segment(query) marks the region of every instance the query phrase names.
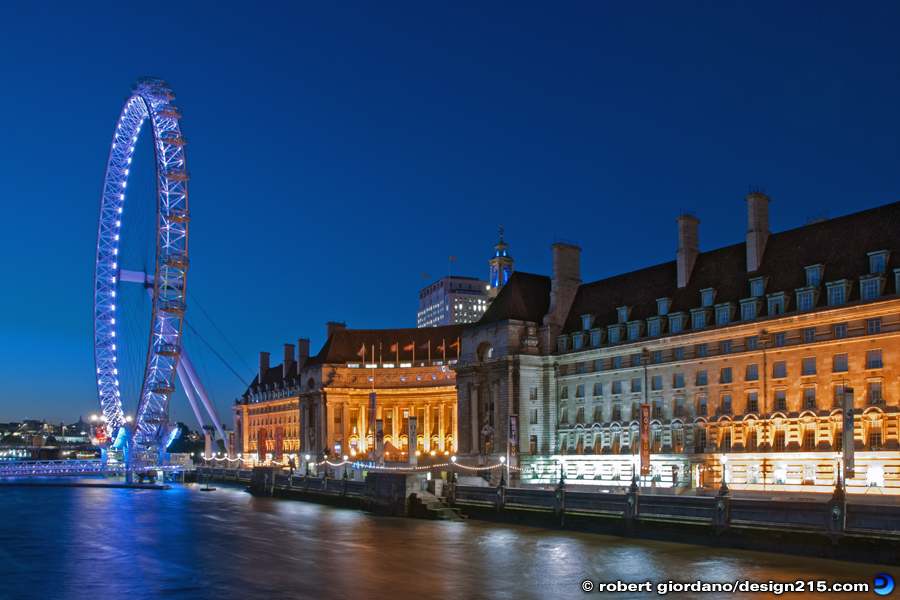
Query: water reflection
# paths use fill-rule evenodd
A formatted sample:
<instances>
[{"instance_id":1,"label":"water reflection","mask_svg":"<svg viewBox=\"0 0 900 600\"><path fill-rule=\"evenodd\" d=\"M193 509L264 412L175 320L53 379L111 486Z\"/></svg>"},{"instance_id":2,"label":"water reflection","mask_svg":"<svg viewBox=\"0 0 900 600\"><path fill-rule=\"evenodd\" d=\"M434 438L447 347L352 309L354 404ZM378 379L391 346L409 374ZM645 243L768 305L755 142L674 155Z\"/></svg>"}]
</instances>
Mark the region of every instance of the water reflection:
<instances>
[{"instance_id":1,"label":"water reflection","mask_svg":"<svg viewBox=\"0 0 900 600\"><path fill-rule=\"evenodd\" d=\"M880 567L751 552L743 552L475 522L451 523L380 517L304 503L251 497L239 489L220 487L216 492L202 493L197 486L176 486L165 492L110 489L0 487L0 496L4 525L0 530L0 597L89 599L106 598L226 599L231 598L397 598L419 597L477 599L573 598L585 596L580 587L582 580L639 582L650 581L818 580L872 583L877 573L890 572L900 582L900 573ZM670 598L771 598L772 594L672 594ZM657 598L655 593L621 593L610 598ZM815 597L848 598L853 594L822 594Z\"/></svg>"}]
</instances>

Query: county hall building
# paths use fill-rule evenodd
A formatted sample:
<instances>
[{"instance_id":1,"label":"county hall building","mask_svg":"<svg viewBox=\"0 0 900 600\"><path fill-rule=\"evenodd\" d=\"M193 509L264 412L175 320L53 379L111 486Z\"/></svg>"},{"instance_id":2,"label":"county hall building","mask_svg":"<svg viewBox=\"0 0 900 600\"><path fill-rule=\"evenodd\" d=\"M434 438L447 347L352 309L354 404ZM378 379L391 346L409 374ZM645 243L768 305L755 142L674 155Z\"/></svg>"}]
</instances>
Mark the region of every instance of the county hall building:
<instances>
[{"instance_id":1,"label":"county hall building","mask_svg":"<svg viewBox=\"0 0 900 600\"><path fill-rule=\"evenodd\" d=\"M757 189L745 197L748 217L744 242L701 253L699 249L699 218L689 213L677 218L678 251L672 261L587 284L580 280L580 247L562 242L554 244L552 277L515 271L481 318L462 335L461 358L454 368L458 390L459 459L462 464L491 465L514 447L522 473L511 473L516 484L552 484L564 474L568 483L612 488L630 483L637 462L638 406L650 404L651 474L643 483L663 487L718 487L723 475L733 489L831 492L834 488L843 435L853 435L856 469L848 490L854 493L900 493L900 411L900 202L776 233L769 232L769 197ZM842 403L845 387L854 389L856 413L853 432L842 431ZM510 441L510 414L516 419L517 435Z\"/></svg>"}]
</instances>

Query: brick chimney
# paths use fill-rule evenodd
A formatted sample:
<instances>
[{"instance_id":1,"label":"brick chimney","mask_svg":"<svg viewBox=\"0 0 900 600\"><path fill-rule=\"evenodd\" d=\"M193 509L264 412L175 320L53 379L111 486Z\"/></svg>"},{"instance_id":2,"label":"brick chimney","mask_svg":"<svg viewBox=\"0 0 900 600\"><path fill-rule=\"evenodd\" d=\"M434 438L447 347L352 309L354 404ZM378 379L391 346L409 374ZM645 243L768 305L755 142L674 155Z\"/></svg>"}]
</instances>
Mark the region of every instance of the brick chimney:
<instances>
[{"instance_id":1,"label":"brick chimney","mask_svg":"<svg viewBox=\"0 0 900 600\"><path fill-rule=\"evenodd\" d=\"M346 329L346 324L342 322L331 321L326 323L326 340L331 339L333 333L338 330L342 330Z\"/></svg>"},{"instance_id":2,"label":"brick chimney","mask_svg":"<svg viewBox=\"0 0 900 600\"><path fill-rule=\"evenodd\" d=\"M551 283L551 294L549 311L544 317L541 329L545 348L549 351L556 347L555 340L562 330L576 293L581 284L580 275L580 247L562 242L557 242L551 246L553 259L553 273Z\"/></svg>"},{"instance_id":3,"label":"brick chimney","mask_svg":"<svg viewBox=\"0 0 900 600\"><path fill-rule=\"evenodd\" d=\"M678 226L677 275L677 283L679 289L687 285L699 252L699 226L700 221L695 215L689 212L685 212L676 219Z\"/></svg>"},{"instance_id":4,"label":"brick chimney","mask_svg":"<svg viewBox=\"0 0 900 600\"><path fill-rule=\"evenodd\" d=\"M283 371L283 378L287 379L289 371L294 363L294 356L295 346L292 344L284 344Z\"/></svg>"},{"instance_id":5,"label":"brick chimney","mask_svg":"<svg viewBox=\"0 0 900 600\"><path fill-rule=\"evenodd\" d=\"M297 340L297 354L298 370L297 368L298 376L309 357L309 351L310 339L301 338Z\"/></svg>"},{"instance_id":6,"label":"brick chimney","mask_svg":"<svg viewBox=\"0 0 900 600\"><path fill-rule=\"evenodd\" d=\"M769 228L769 207L770 197L760 191L752 191L745 197L748 213L748 230L746 236L746 249L747 271L751 273L757 270L761 264L766 244L770 233Z\"/></svg>"},{"instance_id":7,"label":"brick chimney","mask_svg":"<svg viewBox=\"0 0 900 600\"><path fill-rule=\"evenodd\" d=\"M269 368L269 363L270 353L266 352L260 352L259 359L259 367L258 384L262 384L263 379L265 374Z\"/></svg>"}]
</instances>

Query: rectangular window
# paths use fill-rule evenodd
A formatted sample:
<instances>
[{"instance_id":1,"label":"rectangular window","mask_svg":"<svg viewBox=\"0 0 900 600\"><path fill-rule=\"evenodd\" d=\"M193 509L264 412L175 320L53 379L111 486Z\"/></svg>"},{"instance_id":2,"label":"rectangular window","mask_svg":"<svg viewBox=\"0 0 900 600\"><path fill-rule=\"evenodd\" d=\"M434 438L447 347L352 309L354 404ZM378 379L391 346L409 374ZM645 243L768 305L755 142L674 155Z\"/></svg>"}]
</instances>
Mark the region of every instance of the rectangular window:
<instances>
[{"instance_id":1,"label":"rectangular window","mask_svg":"<svg viewBox=\"0 0 900 600\"><path fill-rule=\"evenodd\" d=\"M697 370L697 386L707 386L707 370Z\"/></svg>"},{"instance_id":2,"label":"rectangular window","mask_svg":"<svg viewBox=\"0 0 900 600\"><path fill-rule=\"evenodd\" d=\"M530 435L529 447L530 453L535 456L538 452L538 439L536 435Z\"/></svg>"},{"instance_id":3,"label":"rectangular window","mask_svg":"<svg viewBox=\"0 0 900 600\"><path fill-rule=\"evenodd\" d=\"M876 349L867 351L866 360L866 369L879 369L883 367L882 358L882 349Z\"/></svg>"},{"instance_id":4,"label":"rectangular window","mask_svg":"<svg viewBox=\"0 0 900 600\"><path fill-rule=\"evenodd\" d=\"M803 328L802 333L803 343L814 343L816 335L815 328Z\"/></svg>"},{"instance_id":5,"label":"rectangular window","mask_svg":"<svg viewBox=\"0 0 900 600\"><path fill-rule=\"evenodd\" d=\"M786 336L785 332L774 333L773 339L774 347L784 347L786 343Z\"/></svg>"},{"instance_id":6,"label":"rectangular window","mask_svg":"<svg viewBox=\"0 0 900 600\"><path fill-rule=\"evenodd\" d=\"M773 378L786 378L786 361L782 360L783 361L775 361L773 365Z\"/></svg>"},{"instance_id":7,"label":"rectangular window","mask_svg":"<svg viewBox=\"0 0 900 600\"><path fill-rule=\"evenodd\" d=\"M876 318L867 320L867 332L869 335L880 334L881 332L881 325L882 321L881 318Z\"/></svg>"},{"instance_id":8,"label":"rectangular window","mask_svg":"<svg viewBox=\"0 0 900 600\"><path fill-rule=\"evenodd\" d=\"M833 356L833 372L837 373L844 372L848 371L848 353L840 353Z\"/></svg>"},{"instance_id":9,"label":"rectangular window","mask_svg":"<svg viewBox=\"0 0 900 600\"><path fill-rule=\"evenodd\" d=\"M875 430L874 428L870 430L868 438L868 446L871 450L876 451L882 449L882 434L880 430Z\"/></svg>"},{"instance_id":10,"label":"rectangular window","mask_svg":"<svg viewBox=\"0 0 900 600\"><path fill-rule=\"evenodd\" d=\"M679 333L682 329L682 318L679 316L670 318L670 331L673 333Z\"/></svg>"},{"instance_id":11,"label":"rectangular window","mask_svg":"<svg viewBox=\"0 0 900 600\"><path fill-rule=\"evenodd\" d=\"M882 393L882 381L869 381L867 384L867 396L870 404L884 404L884 399Z\"/></svg>"},{"instance_id":12,"label":"rectangular window","mask_svg":"<svg viewBox=\"0 0 900 600\"><path fill-rule=\"evenodd\" d=\"M758 381L759 377L759 369L758 364L751 364L747 365L746 374L746 381Z\"/></svg>"},{"instance_id":13,"label":"rectangular window","mask_svg":"<svg viewBox=\"0 0 900 600\"><path fill-rule=\"evenodd\" d=\"M802 440L802 450L808 452L815 451L815 431L811 428L807 428L804 432Z\"/></svg>"},{"instance_id":14,"label":"rectangular window","mask_svg":"<svg viewBox=\"0 0 900 600\"><path fill-rule=\"evenodd\" d=\"M591 344L592 346L596 346L600 345L601 341L600 331L593 331L595 332L591 332Z\"/></svg>"},{"instance_id":15,"label":"rectangular window","mask_svg":"<svg viewBox=\"0 0 900 600\"><path fill-rule=\"evenodd\" d=\"M729 313L730 311L729 307L720 307L716 309L716 323L719 325L723 325L729 323Z\"/></svg>"},{"instance_id":16,"label":"rectangular window","mask_svg":"<svg viewBox=\"0 0 900 600\"><path fill-rule=\"evenodd\" d=\"M617 310L618 322L621 323L625 323L627 319L628 313L628 309L626 308L620 308Z\"/></svg>"},{"instance_id":17,"label":"rectangular window","mask_svg":"<svg viewBox=\"0 0 900 600\"><path fill-rule=\"evenodd\" d=\"M628 339L633 340L638 339L639 335L639 324L632 324L628 326Z\"/></svg>"},{"instance_id":18,"label":"rectangular window","mask_svg":"<svg viewBox=\"0 0 900 600\"><path fill-rule=\"evenodd\" d=\"M807 310L813 308L813 293L810 291L797 294L797 310Z\"/></svg>"},{"instance_id":19,"label":"rectangular window","mask_svg":"<svg viewBox=\"0 0 900 600\"><path fill-rule=\"evenodd\" d=\"M530 421L529 419L530 424L538 424L538 410L536 409L531 409L530 412Z\"/></svg>"},{"instance_id":20,"label":"rectangular window","mask_svg":"<svg viewBox=\"0 0 900 600\"><path fill-rule=\"evenodd\" d=\"M621 356L617 356L613 358L613 369L621 369L622 364L622 360Z\"/></svg>"},{"instance_id":21,"label":"rectangular window","mask_svg":"<svg viewBox=\"0 0 900 600\"><path fill-rule=\"evenodd\" d=\"M616 328L614 328L609 330L609 342L611 343L615 343L619 342L619 330Z\"/></svg>"},{"instance_id":22,"label":"rectangular window","mask_svg":"<svg viewBox=\"0 0 900 600\"><path fill-rule=\"evenodd\" d=\"M842 323L840 324L835 324L833 328L834 339L843 339L847 338L847 323Z\"/></svg>"},{"instance_id":23,"label":"rectangular window","mask_svg":"<svg viewBox=\"0 0 900 600\"><path fill-rule=\"evenodd\" d=\"M573 334L573 349L581 349L583 346L582 339L582 335L580 334Z\"/></svg>"},{"instance_id":24,"label":"rectangular window","mask_svg":"<svg viewBox=\"0 0 900 600\"><path fill-rule=\"evenodd\" d=\"M779 411L786 411L786 389L779 389L775 391L775 403L774 410Z\"/></svg>"},{"instance_id":25,"label":"rectangular window","mask_svg":"<svg viewBox=\"0 0 900 600\"><path fill-rule=\"evenodd\" d=\"M722 410L722 414L728 415L732 414L732 398L731 394L724 394L722 397L722 405L721 403Z\"/></svg>"},{"instance_id":26,"label":"rectangular window","mask_svg":"<svg viewBox=\"0 0 900 600\"><path fill-rule=\"evenodd\" d=\"M563 353L566 349L566 342L565 338L559 338L558 341L558 351Z\"/></svg>"},{"instance_id":27,"label":"rectangular window","mask_svg":"<svg viewBox=\"0 0 900 600\"><path fill-rule=\"evenodd\" d=\"M834 407L839 408L843 406L844 394L845 387L844 384L834 384Z\"/></svg>"},{"instance_id":28,"label":"rectangular window","mask_svg":"<svg viewBox=\"0 0 900 600\"><path fill-rule=\"evenodd\" d=\"M881 252L870 255L870 273L875 274L885 273L885 254Z\"/></svg>"},{"instance_id":29,"label":"rectangular window","mask_svg":"<svg viewBox=\"0 0 900 600\"><path fill-rule=\"evenodd\" d=\"M652 417L657 419L661 419L663 417L662 402L661 400L655 400L653 403L653 413Z\"/></svg>"},{"instance_id":30,"label":"rectangular window","mask_svg":"<svg viewBox=\"0 0 900 600\"><path fill-rule=\"evenodd\" d=\"M652 390L657 391L662 390L662 375L654 375L652 378Z\"/></svg>"},{"instance_id":31,"label":"rectangular window","mask_svg":"<svg viewBox=\"0 0 900 600\"><path fill-rule=\"evenodd\" d=\"M732 351L732 341L730 340L726 340L721 342L721 354L730 354Z\"/></svg>"},{"instance_id":32,"label":"rectangular window","mask_svg":"<svg viewBox=\"0 0 900 600\"><path fill-rule=\"evenodd\" d=\"M701 306L706 307L711 306L713 301L713 294L712 290L703 290L701 293Z\"/></svg>"},{"instance_id":33,"label":"rectangular window","mask_svg":"<svg viewBox=\"0 0 900 600\"><path fill-rule=\"evenodd\" d=\"M720 372L720 383L726 384L728 383L732 383L732 367L723 367Z\"/></svg>"},{"instance_id":34,"label":"rectangular window","mask_svg":"<svg viewBox=\"0 0 900 600\"><path fill-rule=\"evenodd\" d=\"M777 452L784 452L786 448L786 436L783 424L782 426L776 426L776 430L774 435L773 446L773 450ZM776 479L776 483L783 483L783 481Z\"/></svg>"},{"instance_id":35,"label":"rectangular window","mask_svg":"<svg viewBox=\"0 0 900 600\"><path fill-rule=\"evenodd\" d=\"M621 404L613 404L612 421L622 421L621 408Z\"/></svg>"},{"instance_id":36,"label":"rectangular window","mask_svg":"<svg viewBox=\"0 0 900 600\"><path fill-rule=\"evenodd\" d=\"M576 388L576 398L584 398L585 396L585 388L584 384L578 384Z\"/></svg>"},{"instance_id":37,"label":"rectangular window","mask_svg":"<svg viewBox=\"0 0 900 600\"><path fill-rule=\"evenodd\" d=\"M752 336L747 338L746 339L746 346L748 351L754 351L758 350L759 336Z\"/></svg>"},{"instance_id":38,"label":"rectangular window","mask_svg":"<svg viewBox=\"0 0 900 600\"><path fill-rule=\"evenodd\" d=\"M757 297L762 296L763 290L762 280L758 279L750 280L751 290L751 297Z\"/></svg>"},{"instance_id":39,"label":"rectangular window","mask_svg":"<svg viewBox=\"0 0 900 600\"><path fill-rule=\"evenodd\" d=\"M679 361L684 359L684 348L680 347L675 349L675 361Z\"/></svg>"},{"instance_id":40,"label":"rectangular window","mask_svg":"<svg viewBox=\"0 0 900 600\"><path fill-rule=\"evenodd\" d=\"M621 394L622 392L622 385L621 380L614 380L612 383L612 394Z\"/></svg>"},{"instance_id":41,"label":"rectangular window","mask_svg":"<svg viewBox=\"0 0 900 600\"><path fill-rule=\"evenodd\" d=\"M567 399L568 397L568 388L567 386L563 386L560 390L560 399Z\"/></svg>"},{"instance_id":42,"label":"rectangular window","mask_svg":"<svg viewBox=\"0 0 900 600\"><path fill-rule=\"evenodd\" d=\"M662 351L654 351L653 354L653 364L658 364L662 363Z\"/></svg>"},{"instance_id":43,"label":"rectangular window","mask_svg":"<svg viewBox=\"0 0 900 600\"><path fill-rule=\"evenodd\" d=\"M817 408L816 401L816 391L815 387L811 386L804 387L804 408L814 410Z\"/></svg>"},{"instance_id":44,"label":"rectangular window","mask_svg":"<svg viewBox=\"0 0 900 600\"><path fill-rule=\"evenodd\" d=\"M842 304L845 300L845 289L844 285L836 285L828 288L828 301L829 305L833 305Z\"/></svg>"},{"instance_id":45,"label":"rectangular window","mask_svg":"<svg viewBox=\"0 0 900 600\"><path fill-rule=\"evenodd\" d=\"M806 272L807 278L807 286L816 286L820 285L820 270L816 266L811 268L807 268Z\"/></svg>"},{"instance_id":46,"label":"rectangular window","mask_svg":"<svg viewBox=\"0 0 900 600\"><path fill-rule=\"evenodd\" d=\"M661 299L657 301L658 309L658 315L663 316L667 314L669 299Z\"/></svg>"},{"instance_id":47,"label":"rectangular window","mask_svg":"<svg viewBox=\"0 0 900 600\"><path fill-rule=\"evenodd\" d=\"M678 398L675 400L674 411L674 417L684 417L684 402L683 398Z\"/></svg>"},{"instance_id":48,"label":"rectangular window","mask_svg":"<svg viewBox=\"0 0 900 600\"><path fill-rule=\"evenodd\" d=\"M692 314L692 328L697 329L703 328L705 324L705 315L702 311L700 312L696 312Z\"/></svg>"},{"instance_id":49,"label":"rectangular window","mask_svg":"<svg viewBox=\"0 0 900 600\"><path fill-rule=\"evenodd\" d=\"M637 393L637 392L641 392L641 379L639 378L633 378L632 380L631 387L631 391Z\"/></svg>"},{"instance_id":50,"label":"rectangular window","mask_svg":"<svg viewBox=\"0 0 900 600\"><path fill-rule=\"evenodd\" d=\"M597 359L594 364L594 368L596 372L599 372L603 370L603 363L602 359Z\"/></svg>"},{"instance_id":51,"label":"rectangular window","mask_svg":"<svg viewBox=\"0 0 900 600\"><path fill-rule=\"evenodd\" d=\"M675 389L679 389L684 388L684 372L678 372L674 374L673 386Z\"/></svg>"},{"instance_id":52,"label":"rectangular window","mask_svg":"<svg viewBox=\"0 0 900 600\"><path fill-rule=\"evenodd\" d=\"M698 397L697 402L697 416L707 416L708 412L707 407L707 396L703 395Z\"/></svg>"},{"instance_id":53,"label":"rectangular window","mask_svg":"<svg viewBox=\"0 0 900 600\"><path fill-rule=\"evenodd\" d=\"M879 279L870 279L868 280L861 281L861 295L864 300L878 298Z\"/></svg>"},{"instance_id":54,"label":"rectangular window","mask_svg":"<svg viewBox=\"0 0 900 600\"><path fill-rule=\"evenodd\" d=\"M654 320L653 321L649 321L648 326L648 335L652 337L659 335L659 325L658 321Z\"/></svg>"},{"instance_id":55,"label":"rectangular window","mask_svg":"<svg viewBox=\"0 0 900 600\"><path fill-rule=\"evenodd\" d=\"M750 412L755 413L759 412L758 407L758 392L750 392L747 396L747 411Z\"/></svg>"},{"instance_id":56,"label":"rectangular window","mask_svg":"<svg viewBox=\"0 0 900 600\"><path fill-rule=\"evenodd\" d=\"M756 305L752 302L748 302L741 305L741 312L742 320L751 320L756 318Z\"/></svg>"},{"instance_id":57,"label":"rectangular window","mask_svg":"<svg viewBox=\"0 0 900 600\"><path fill-rule=\"evenodd\" d=\"M768 314L771 316L783 314L784 312L783 298L779 296L780 297L769 298L768 303Z\"/></svg>"},{"instance_id":58,"label":"rectangular window","mask_svg":"<svg viewBox=\"0 0 900 600\"><path fill-rule=\"evenodd\" d=\"M582 326L583 330L589 330L591 325L591 319L590 315L584 315L586 316L582 316Z\"/></svg>"},{"instance_id":59,"label":"rectangular window","mask_svg":"<svg viewBox=\"0 0 900 600\"><path fill-rule=\"evenodd\" d=\"M635 366L640 366L642 363L642 358L641 354L636 354L632 355L632 365Z\"/></svg>"},{"instance_id":60,"label":"rectangular window","mask_svg":"<svg viewBox=\"0 0 900 600\"><path fill-rule=\"evenodd\" d=\"M584 408L583 406L579 406L576 411L576 423L584 423Z\"/></svg>"},{"instance_id":61,"label":"rectangular window","mask_svg":"<svg viewBox=\"0 0 900 600\"><path fill-rule=\"evenodd\" d=\"M603 389L602 382L595 382L594 387L594 396L602 396L603 392Z\"/></svg>"},{"instance_id":62,"label":"rectangular window","mask_svg":"<svg viewBox=\"0 0 900 600\"><path fill-rule=\"evenodd\" d=\"M707 357L707 350L708 352L707 344L700 344L698 345L697 346L697 355L700 359L701 358Z\"/></svg>"},{"instance_id":63,"label":"rectangular window","mask_svg":"<svg viewBox=\"0 0 900 600\"><path fill-rule=\"evenodd\" d=\"M568 409L567 407L563 407L561 408L560 417L560 424L563 425L568 425Z\"/></svg>"},{"instance_id":64,"label":"rectangular window","mask_svg":"<svg viewBox=\"0 0 900 600\"><path fill-rule=\"evenodd\" d=\"M583 363L578 363L577 366L577 373L580 374L584 374L585 372L585 364Z\"/></svg>"},{"instance_id":65,"label":"rectangular window","mask_svg":"<svg viewBox=\"0 0 900 600\"><path fill-rule=\"evenodd\" d=\"M802 363L802 376L815 375L816 373L816 357L804 357Z\"/></svg>"}]
</instances>

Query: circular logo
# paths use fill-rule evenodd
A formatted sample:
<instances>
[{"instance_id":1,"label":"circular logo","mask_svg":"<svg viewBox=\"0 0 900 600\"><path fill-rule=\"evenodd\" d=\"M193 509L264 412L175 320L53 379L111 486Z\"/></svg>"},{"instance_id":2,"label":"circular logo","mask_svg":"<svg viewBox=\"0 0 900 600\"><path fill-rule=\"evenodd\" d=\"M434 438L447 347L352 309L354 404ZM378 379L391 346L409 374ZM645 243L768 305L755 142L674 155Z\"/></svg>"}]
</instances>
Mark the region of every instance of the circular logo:
<instances>
[{"instance_id":1,"label":"circular logo","mask_svg":"<svg viewBox=\"0 0 900 600\"><path fill-rule=\"evenodd\" d=\"M888 595L894 590L894 582L892 576L885 574L880 574L875 577L873 589L877 595Z\"/></svg>"},{"instance_id":2,"label":"circular logo","mask_svg":"<svg viewBox=\"0 0 900 600\"><path fill-rule=\"evenodd\" d=\"M591 592L593 589L594 585L591 580L586 580L582 582L582 588L584 592Z\"/></svg>"}]
</instances>

